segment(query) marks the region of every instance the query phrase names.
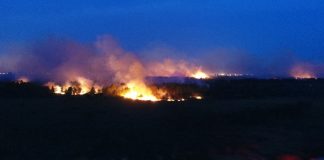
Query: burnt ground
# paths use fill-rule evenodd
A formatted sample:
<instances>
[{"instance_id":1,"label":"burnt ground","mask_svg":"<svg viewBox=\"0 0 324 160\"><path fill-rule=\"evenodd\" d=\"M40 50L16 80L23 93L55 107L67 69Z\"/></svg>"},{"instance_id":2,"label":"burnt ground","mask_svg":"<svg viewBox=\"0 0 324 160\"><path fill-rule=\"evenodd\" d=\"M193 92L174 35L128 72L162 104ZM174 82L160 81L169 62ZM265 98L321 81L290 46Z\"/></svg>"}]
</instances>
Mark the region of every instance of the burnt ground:
<instances>
[{"instance_id":1,"label":"burnt ground","mask_svg":"<svg viewBox=\"0 0 324 160\"><path fill-rule=\"evenodd\" d=\"M263 159L276 159L284 155L293 155L303 158L307 158L324 156L324 117L324 99L297 98L276 98L216 100L208 99L197 101L175 102L171 103L163 102L156 103L127 101L119 99L100 96L101 97L56 97L34 98L1 98L0 123L1 128L0 135L0 159L122 159L148 160L173 159Z\"/></svg>"}]
</instances>

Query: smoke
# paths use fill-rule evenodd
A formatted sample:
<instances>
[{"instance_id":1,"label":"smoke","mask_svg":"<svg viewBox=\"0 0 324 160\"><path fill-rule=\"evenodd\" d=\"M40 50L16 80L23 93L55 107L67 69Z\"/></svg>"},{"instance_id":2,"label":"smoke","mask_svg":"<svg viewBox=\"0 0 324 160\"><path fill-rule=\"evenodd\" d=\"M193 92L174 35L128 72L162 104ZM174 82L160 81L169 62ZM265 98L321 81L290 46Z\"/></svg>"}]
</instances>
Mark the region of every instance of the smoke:
<instances>
[{"instance_id":1,"label":"smoke","mask_svg":"<svg viewBox=\"0 0 324 160\"><path fill-rule=\"evenodd\" d=\"M290 53L266 58L253 55L238 49L216 49L205 51L199 53L189 54L165 47L148 49L140 53L133 53L125 50L110 36L105 35L97 38L95 42L91 44L86 44L67 39L51 38L33 43L27 46L11 48L4 53L0 53L0 71L12 71L20 76L26 76L32 79L36 79L49 80L61 83L78 79L79 76L98 84L123 83L134 81L142 81L148 76L189 76L195 72L202 70L211 75L222 72L248 74L253 74L257 76L271 75L284 76L289 76L293 67L301 63L307 63L307 68L313 71L317 76L323 75L324 64L314 64L301 61L295 56Z\"/></svg>"},{"instance_id":2,"label":"smoke","mask_svg":"<svg viewBox=\"0 0 324 160\"><path fill-rule=\"evenodd\" d=\"M49 80L61 83L77 80L79 77L83 77L87 79L91 79L94 83L104 84L115 83L124 83L132 81L141 82L148 76L188 76L203 67L193 64L184 60L178 60L167 58L163 60L157 59L148 60L147 58L140 57L136 54L126 51L110 36L105 35L98 37L94 44L84 44L74 41L66 39L50 38L44 41L34 43L30 46L24 47L18 50L11 50L7 52L11 53L1 56L1 69L14 72L20 76L26 76L35 79Z\"/></svg>"},{"instance_id":3,"label":"smoke","mask_svg":"<svg viewBox=\"0 0 324 160\"><path fill-rule=\"evenodd\" d=\"M112 73L113 75L113 79L111 79L115 82L128 82L132 80L136 80L141 81L146 77L143 64L133 53L124 51L113 39L112 37L108 36L101 36L103 37L99 37L96 43L96 47L98 50L101 56L105 61L104 62L105 68L107 68L107 72Z\"/></svg>"}]
</instances>

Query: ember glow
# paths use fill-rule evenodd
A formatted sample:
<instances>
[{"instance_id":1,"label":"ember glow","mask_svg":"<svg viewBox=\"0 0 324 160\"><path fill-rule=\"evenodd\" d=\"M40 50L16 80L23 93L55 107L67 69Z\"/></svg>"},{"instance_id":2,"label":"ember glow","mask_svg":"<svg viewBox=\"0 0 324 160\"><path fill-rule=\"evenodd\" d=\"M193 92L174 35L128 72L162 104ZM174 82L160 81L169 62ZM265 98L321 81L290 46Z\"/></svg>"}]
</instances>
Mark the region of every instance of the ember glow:
<instances>
[{"instance_id":1,"label":"ember glow","mask_svg":"<svg viewBox=\"0 0 324 160\"><path fill-rule=\"evenodd\" d=\"M173 60L168 58L160 61L156 61L148 62L147 65L147 76L153 76L174 77L189 77L199 79L206 79L210 78L214 74L208 70L197 64L194 64L184 60Z\"/></svg>"},{"instance_id":2,"label":"ember glow","mask_svg":"<svg viewBox=\"0 0 324 160\"><path fill-rule=\"evenodd\" d=\"M211 77L206 73L200 70L199 70L192 75L190 76L197 79L207 79Z\"/></svg>"},{"instance_id":3,"label":"ember glow","mask_svg":"<svg viewBox=\"0 0 324 160\"><path fill-rule=\"evenodd\" d=\"M194 98L200 100L204 98L201 96L195 96Z\"/></svg>"},{"instance_id":4,"label":"ember glow","mask_svg":"<svg viewBox=\"0 0 324 160\"><path fill-rule=\"evenodd\" d=\"M316 78L313 74L309 73L299 73L297 74L296 74L293 76L297 79L309 79Z\"/></svg>"},{"instance_id":5,"label":"ember glow","mask_svg":"<svg viewBox=\"0 0 324 160\"><path fill-rule=\"evenodd\" d=\"M310 66L304 65L297 65L296 67L295 65L291 71L291 76L295 78L296 79L309 79L316 78L316 77L315 73L311 70L313 70Z\"/></svg>"},{"instance_id":6,"label":"ember glow","mask_svg":"<svg viewBox=\"0 0 324 160\"><path fill-rule=\"evenodd\" d=\"M61 95L65 95L67 89L65 88L63 87L65 86L61 86L53 82L49 82L44 85L47 86L53 93Z\"/></svg>"},{"instance_id":7,"label":"ember glow","mask_svg":"<svg viewBox=\"0 0 324 160\"><path fill-rule=\"evenodd\" d=\"M29 81L29 79L27 77L23 76L17 79L18 84L19 83L28 83Z\"/></svg>"}]
</instances>

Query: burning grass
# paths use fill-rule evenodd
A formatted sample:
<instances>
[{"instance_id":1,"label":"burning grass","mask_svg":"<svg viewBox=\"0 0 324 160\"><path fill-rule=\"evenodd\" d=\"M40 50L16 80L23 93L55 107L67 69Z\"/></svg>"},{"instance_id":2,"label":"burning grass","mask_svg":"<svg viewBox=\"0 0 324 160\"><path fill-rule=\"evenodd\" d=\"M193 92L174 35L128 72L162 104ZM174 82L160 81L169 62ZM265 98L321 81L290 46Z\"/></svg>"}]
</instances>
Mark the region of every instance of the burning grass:
<instances>
[{"instance_id":1,"label":"burning grass","mask_svg":"<svg viewBox=\"0 0 324 160\"><path fill-rule=\"evenodd\" d=\"M121 83L123 84L113 84L103 90L109 95L118 96L134 100L155 101L184 101L188 99L202 99L203 97L202 95L204 90L203 88L193 84L176 84L178 83L170 84L158 84L160 85L154 84L147 85L143 84L135 85L135 83L131 83L125 84Z\"/></svg>"},{"instance_id":2,"label":"burning grass","mask_svg":"<svg viewBox=\"0 0 324 160\"><path fill-rule=\"evenodd\" d=\"M116 96L120 96L125 98L134 100L153 101L160 101L165 93L161 90L153 90L152 87L147 86L145 83L139 82L134 81L126 84L122 83L123 84L113 84L106 88L106 93L110 95Z\"/></svg>"},{"instance_id":3,"label":"burning grass","mask_svg":"<svg viewBox=\"0 0 324 160\"><path fill-rule=\"evenodd\" d=\"M53 82L49 82L45 84L52 92L58 95L70 95L74 96L90 94L90 95L99 94L105 94L111 96L118 96L127 99L145 101L150 101L154 102L159 101L184 101L188 99L195 99L199 100L203 98L202 94L205 89L201 86L194 84L165 83L161 84L147 84L142 81L138 81L134 80L127 83L115 83L108 85L99 85L88 79L81 77L77 77L76 80L66 82L62 84L57 83Z\"/></svg>"},{"instance_id":4,"label":"burning grass","mask_svg":"<svg viewBox=\"0 0 324 160\"><path fill-rule=\"evenodd\" d=\"M48 87L53 93L63 95L67 94L70 95L82 95L90 93L91 94L97 94L102 93L102 87L92 82L92 81L82 77L77 77L77 79L72 81L68 81L61 85L54 82L49 82L44 85Z\"/></svg>"},{"instance_id":5,"label":"burning grass","mask_svg":"<svg viewBox=\"0 0 324 160\"><path fill-rule=\"evenodd\" d=\"M54 93L60 95L72 95L101 94L110 94L130 99L147 101L178 100L182 101L191 97L202 97L202 95L196 93L184 96L174 95L171 89L166 89L158 87L153 84L146 83L145 78L151 76L156 77L160 76L167 77L190 77L198 79L206 79L212 77L213 72L204 66L195 63L189 60L179 58L171 59L168 57L156 59L144 59L136 54L125 50L110 36L99 36L96 42L92 45L86 45L71 41L62 42L50 41L46 42L44 49L40 49L41 54L33 50L30 57L24 57L22 61L19 58L14 66L20 66L17 72L26 75L31 75L27 78L37 78L50 80L45 85ZM53 53L54 56L47 57L48 53ZM24 78L21 82L27 81Z\"/></svg>"}]
</instances>

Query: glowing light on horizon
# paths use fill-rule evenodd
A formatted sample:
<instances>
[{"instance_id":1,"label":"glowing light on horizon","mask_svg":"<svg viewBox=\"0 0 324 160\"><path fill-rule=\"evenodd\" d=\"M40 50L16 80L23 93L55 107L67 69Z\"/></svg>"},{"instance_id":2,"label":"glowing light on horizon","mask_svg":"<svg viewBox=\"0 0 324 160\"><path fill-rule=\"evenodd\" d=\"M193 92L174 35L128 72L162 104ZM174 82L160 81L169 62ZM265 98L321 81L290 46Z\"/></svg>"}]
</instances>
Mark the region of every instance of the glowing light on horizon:
<instances>
[{"instance_id":1,"label":"glowing light on horizon","mask_svg":"<svg viewBox=\"0 0 324 160\"><path fill-rule=\"evenodd\" d=\"M191 75L191 77L198 79L207 79L211 77L206 73L200 70L198 70L198 71Z\"/></svg>"},{"instance_id":2,"label":"glowing light on horizon","mask_svg":"<svg viewBox=\"0 0 324 160\"><path fill-rule=\"evenodd\" d=\"M290 74L292 74L290 75L296 79L315 79L317 78L315 74L312 70L312 68L306 65L297 65L293 67Z\"/></svg>"}]
</instances>

